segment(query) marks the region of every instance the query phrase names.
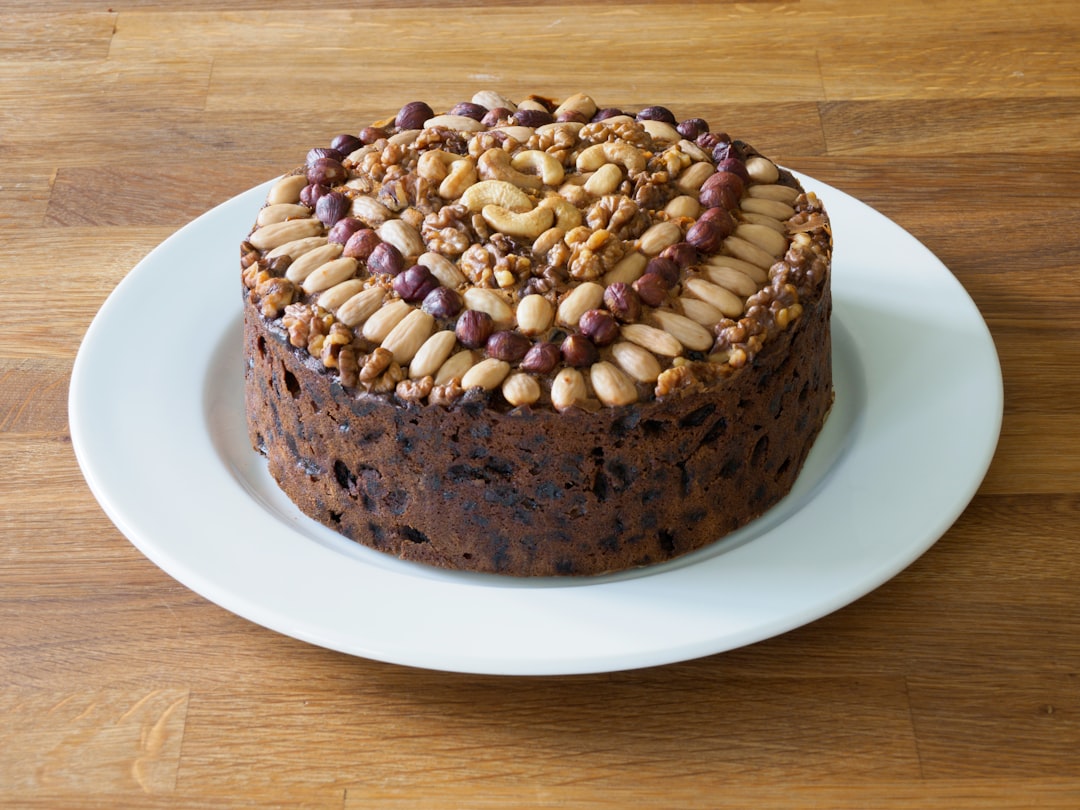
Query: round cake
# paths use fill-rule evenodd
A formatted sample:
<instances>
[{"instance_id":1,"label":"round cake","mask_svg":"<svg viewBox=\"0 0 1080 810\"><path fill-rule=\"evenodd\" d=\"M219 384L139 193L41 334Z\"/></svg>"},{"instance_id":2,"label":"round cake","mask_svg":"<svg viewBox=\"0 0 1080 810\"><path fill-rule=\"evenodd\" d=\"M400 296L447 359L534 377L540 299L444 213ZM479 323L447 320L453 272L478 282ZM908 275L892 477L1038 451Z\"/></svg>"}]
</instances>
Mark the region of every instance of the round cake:
<instances>
[{"instance_id":1,"label":"round cake","mask_svg":"<svg viewBox=\"0 0 1080 810\"><path fill-rule=\"evenodd\" d=\"M830 321L831 230L823 206L789 171L699 118L680 119L662 105L629 111L601 107L583 93L558 102L535 95L517 102L486 90L440 113L422 101L405 104L396 114L309 151L304 165L275 181L242 248L246 412L250 437L280 487L305 514L353 540L400 558L452 569L520 576L594 575L664 562L713 542L764 513L791 490L832 404Z\"/></svg>"}]
</instances>

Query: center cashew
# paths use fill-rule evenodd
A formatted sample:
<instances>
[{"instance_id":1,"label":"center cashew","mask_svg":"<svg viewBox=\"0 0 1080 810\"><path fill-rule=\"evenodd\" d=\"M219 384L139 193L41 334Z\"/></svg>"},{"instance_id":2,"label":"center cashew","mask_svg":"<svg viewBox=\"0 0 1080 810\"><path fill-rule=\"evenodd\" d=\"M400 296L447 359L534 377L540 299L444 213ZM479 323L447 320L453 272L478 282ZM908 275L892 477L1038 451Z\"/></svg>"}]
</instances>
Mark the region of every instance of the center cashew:
<instances>
[{"instance_id":1,"label":"center cashew","mask_svg":"<svg viewBox=\"0 0 1080 810\"><path fill-rule=\"evenodd\" d=\"M551 208L539 207L527 212L512 212L499 205L485 205L481 212L484 219L490 227L509 236L533 240L550 227L554 220L554 213Z\"/></svg>"}]
</instances>

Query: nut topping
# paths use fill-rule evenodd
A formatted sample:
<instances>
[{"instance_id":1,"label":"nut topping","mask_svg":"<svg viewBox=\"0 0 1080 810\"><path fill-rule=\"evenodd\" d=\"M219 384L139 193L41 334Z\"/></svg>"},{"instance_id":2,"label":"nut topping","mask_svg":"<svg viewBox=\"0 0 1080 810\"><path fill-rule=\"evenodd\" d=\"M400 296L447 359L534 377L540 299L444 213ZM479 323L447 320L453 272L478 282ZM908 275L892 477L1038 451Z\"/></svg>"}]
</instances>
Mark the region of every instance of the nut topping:
<instances>
[{"instance_id":1,"label":"nut topping","mask_svg":"<svg viewBox=\"0 0 1080 810\"><path fill-rule=\"evenodd\" d=\"M666 106L646 106L633 116L577 93L560 103L534 96L519 103L485 90L447 110L436 110L423 101L409 102L394 115L309 150L303 166L273 183L241 252L244 288L266 320L277 320L293 346L307 352L357 394L389 397L402 406L444 406L481 397L491 408L614 408L711 384L749 365L774 334L799 327L805 301L826 275L832 245L828 219L815 195L803 193L789 172L699 118L678 119Z\"/></svg>"}]
</instances>

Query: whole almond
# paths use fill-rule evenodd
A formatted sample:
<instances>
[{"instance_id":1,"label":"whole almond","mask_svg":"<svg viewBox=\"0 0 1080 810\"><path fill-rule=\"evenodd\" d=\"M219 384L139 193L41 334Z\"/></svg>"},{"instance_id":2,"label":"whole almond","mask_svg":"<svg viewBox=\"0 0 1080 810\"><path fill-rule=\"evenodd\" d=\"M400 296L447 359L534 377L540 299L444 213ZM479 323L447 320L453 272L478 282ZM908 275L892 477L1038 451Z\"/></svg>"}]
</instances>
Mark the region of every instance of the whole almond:
<instances>
[{"instance_id":1,"label":"whole almond","mask_svg":"<svg viewBox=\"0 0 1080 810\"><path fill-rule=\"evenodd\" d=\"M395 362L403 366L409 363L430 335L435 322L434 317L421 309L414 309L398 322L382 341L382 347L392 352Z\"/></svg>"},{"instance_id":2,"label":"whole almond","mask_svg":"<svg viewBox=\"0 0 1080 810\"><path fill-rule=\"evenodd\" d=\"M551 397L552 403L556 410L563 411L586 399L588 395L584 377L581 372L574 368L567 367L560 370L553 379L551 390Z\"/></svg>"},{"instance_id":3,"label":"whole almond","mask_svg":"<svg viewBox=\"0 0 1080 810\"><path fill-rule=\"evenodd\" d=\"M647 256L656 256L665 248L680 241L683 235L681 229L676 223L669 221L664 221L656 223L647 229L638 240L638 250Z\"/></svg>"},{"instance_id":4,"label":"whole almond","mask_svg":"<svg viewBox=\"0 0 1080 810\"><path fill-rule=\"evenodd\" d=\"M772 254L752 243L740 237L732 235L726 238L723 243L724 248L736 257L766 270L773 265L777 259Z\"/></svg>"},{"instance_id":5,"label":"whole almond","mask_svg":"<svg viewBox=\"0 0 1080 810\"><path fill-rule=\"evenodd\" d=\"M547 331L553 322L554 310L551 304L544 296L533 293L522 298L517 307L517 314L518 330L527 335L538 335Z\"/></svg>"},{"instance_id":6,"label":"whole almond","mask_svg":"<svg viewBox=\"0 0 1080 810\"><path fill-rule=\"evenodd\" d=\"M283 256L287 256L294 261L303 255L314 249L327 244L327 236L313 236L294 240L278 246L266 254L266 259L271 259Z\"/></svg>"},{"instance_id":7,"label":"whole almond","mask_svg":"<svg viewBox=\"0 0 1080 810\"><path fill-rule=\"evenodd\" d=\"M357 260L349 257L341 257L325 263L314 270L303 280L302 287L305 292L314 293L325 291L355 275L358 265Z\"/></svg>"},{"instance_id":8,"label":"whole almond","mask_svg":"<svg viewBox=\"0 0 1080 810\"><path fill-rule=\"evenodd\" d=\"M349 327L355 327L364 322L379 309L386 294L385 290L379 286L374 286L363 290L350 298L339 307L336 313L337 319Z\"/></svg>"},{"instance_id":9,"label":"whole almond","mask_svg":"<svg viewBox=\"0 0 1080 810\"><path fill-rule=\"evenodd\" d=\"M630 404L638 400L638 393L633 380L624 372L613 364L606 361L594 363L590 370L590 381L598 399L606 406L613 407Z\"/></svg>"},{"instance_id":10,"label":"whole almond","mask_svg":"<svg viewBox=\"0 0 1080 810\"><path fill-rule=\"evenodd\" d=\"M295 283L301 283L318 267L341 256L343 246L337 243L327 243L306 252L291 262L286 271L286 278Z\"/></svg>"},{"instance_id":11,"label":"whole almond","mask_svg":"<svg viewBox=\"0 0 1080 810\"><path fill-rule=\"evenodd\" d=\"M612 357L620 368L636 380L645 383L654 383L662 371L660 364L655 355L644 348L633 343L624 341L612 345L611 349Z\"/></svg>"},{"instance_id":12,"label":"whole almond","mask_svg":"<svg viewBox=\"0 0 1080 810\"><path fill-rule=\"evenodd\" d=\"M717 266L708 266L702 267L702 276L711 282L727 289L739 296L744 298L754 294L758 289L758 284L751 278L741 271L731 267Z\"/></svg>"},{"instance_id":13,"label":"whole almond","mask_svg":"<svg viewBox=\"0 0 1080 810\"><path fill-rule=\"evenodd\" d=\"M683 346L674 336L663 330L646 324L635 323L623 325L620 333L623 338L656 354L671 357L676 357L683 354Z\"/></svg>"},{"instance_id":14,"label":"whole almond","mask_svg":"<svg viewBox=\"0 0 1080 810\"><path fill-rule=\"evenodd\" d=\"M775 230L762 225L750 223L743 223L738 225L735 231L735 235L761 248L777 259L786 252L788 247L788 239Z\"/></svg>"},{"instance_id":15,"label":"whole almond","mask_svg":"<svg viewBox=\"0 0 1080 810\"><path fill-rule=\"evenodd\" d=\"M476 362L476 354L471 350L466 349L452 355L439 367L434 379L434 385L445 385L454 379L461 380L465 374Z\"/></svg>"},{"instance_id":16,"label":"whole almond","mask_svg":"<svg viewBox=\"0 0 1080 810\"><path fill-rule=\"evenodd\" d=\"M371 315L364 323L362 330L363 337L375 343L381 343L391 331L414 308L402 300L396 299L387 303Z\"/></svg>"},{"instance_id":17,"label":"whole almond","mask_svg":"<svg viewBox=\"0 0 1080 810\"><path fill-rule=\"evenodd\" d=\"M497 329L503 329L511 327L514 323L514 313L506 298L493 290L477 287L473 287L466 290L463 295L464 305L468 309L486 312L493 320Z\"/></svg>"},{"instance_id":18,"label":"whole almond","mask_svg":"<svg viewBox=\"0 0 1080 810\"><path fill-rule=\"evenodd\" d=\"M692 351L704 351L710 349L714 342L713 334L699 323L685 316L670 310L662 309L657 309L652 312L651 317L658 326L671 335L684 346Z\"/></svg>"},{"instance_id":19,"label":"whole almond","mask_svg":"<svg viewBox=\"0 0 1080 810\"><path fill-rule=\"evenodd\" d=\"M300 192L307 184L306 174L296 174L282 177L273 185L268 193L266 202L271 205L281 203L297 203L300 199Z\"/></svg>"},{"instance_id":20,"label":"whole almond","mask_svg":"<svg viewBox=\"0 0 1080 810\"><path fill-rule=\"evenodd\" d=\"M343 304L352 297L363 290L366 282L362 279L353 278L342 282L321 293L317 301L318 306L330 311L335 311Z\"/></svg>"},{"instance_id":21,"label":"whole almond","mask_svg":"<svg viewBox=\"0 0 1080 810\"><path fill-rule=\"evenodd\" d=\"M485 358L467 370L461 380L461 387L467 390L474 387L479 387L485 390L491 390L499 386L509 373L510 367L508 362L493 358Z\"/></svg>"},{"instance_id":22,"label":"whole almond","mask_svg":"<svg viewBox=\"0 0 1080 810\"><path fill-rule=\"evenodd\" d=\"M512 405L516 406L532 404L539 400L541 393L540 385L533 376L522 372L518 372L508 376L503 382L501 390L504 398Z\"/></svg>"},{"instance_id":23,"label":"whole almond","mask_svg":"<svg viewBox=\"0 0 1080 810\"><path fill-rule=\"evenodd\" d=\"M248 238L248 242L259 250L270 250L289 242L307 237L317 236L323 234L323 223L317 219L309 218L305 219L294 219L269 224L255 230Z\"/></svg>"},{"instance_id":24,"label":"whole almond","mask_svg":"<svg viewBox=\"0 0 1080 810\"><path fill-rule=\"evenodd\" d=\"M453 330L443 330L433 334L422 344L413 357L408 370L409 378L418 379L435 374L449 357L456 343L456 336Z\"/></svg>"},{"instance_id":25,"label":"whole almond","mask_svg":"<svg viewBox=\"0 0 1080 810\"><path fill-rule=\"evenodd\" d=\"M702 278L694 278L684 281L684 290L689 294L706 302L722 312L725 316L734 318L742 314L744 307L744 300L728 289L714 284Z\"/></svg>"},{"instance_id":26,"label":"whole almond","mask_svg":"<svg viewBox=\"0 0 1080 810\"><path fill-rule=\"evenodd\" d=\"M556 316L557 322L565 326L576 328L583 314L587 311L599 307L603 301L604 287L596 282L584 282L571 290L559 304Z\"/></svg>"}]
</instances>

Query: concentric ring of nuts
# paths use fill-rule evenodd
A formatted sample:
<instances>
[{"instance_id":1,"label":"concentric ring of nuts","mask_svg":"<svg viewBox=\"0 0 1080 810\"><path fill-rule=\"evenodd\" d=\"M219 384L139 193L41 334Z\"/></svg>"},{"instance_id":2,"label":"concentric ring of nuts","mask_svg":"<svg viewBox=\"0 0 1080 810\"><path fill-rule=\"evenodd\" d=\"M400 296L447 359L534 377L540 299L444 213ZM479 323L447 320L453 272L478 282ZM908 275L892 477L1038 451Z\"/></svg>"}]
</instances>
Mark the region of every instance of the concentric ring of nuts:
<instances>
[{"instance_id":1,"label":"concentric ring of nuts","mask_svg":"<svg viewBox=\"0 0 1080 810\"><path fill-rule=\"evenodd\" d=\"M280 321L293 344L319 358L349 389L393 397L403 406L448 405L475 388L493 408L611 408L673 395L691 378L708 385L746 366L772 335L791 328L803 314L803 299L819 290L831 253L830 223L818 200L772 161L695 117L680 123L668 109L649 105L636 114L601 106L581 92L558 103L534 96L518 105L498 93L483 91L441 113L422 102L411 102L392 116L309 152L306 165L273 183L242 250L243 281L266 318Z\"/></svg>"}]
</instances>

